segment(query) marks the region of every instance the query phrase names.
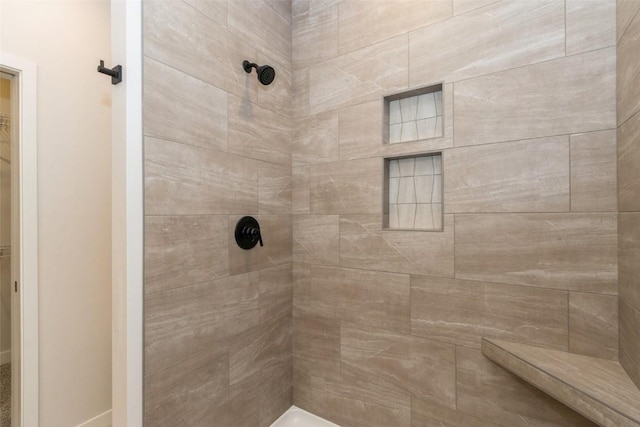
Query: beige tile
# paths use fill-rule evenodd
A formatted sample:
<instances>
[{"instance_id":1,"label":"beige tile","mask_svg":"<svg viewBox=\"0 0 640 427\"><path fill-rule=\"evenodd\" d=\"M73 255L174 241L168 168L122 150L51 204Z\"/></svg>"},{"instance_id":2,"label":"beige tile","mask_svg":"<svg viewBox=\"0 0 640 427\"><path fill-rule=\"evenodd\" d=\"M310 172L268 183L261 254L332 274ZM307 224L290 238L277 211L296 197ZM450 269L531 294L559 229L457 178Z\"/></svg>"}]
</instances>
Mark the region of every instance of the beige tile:
<instances>
[{"instance_id":1,"label":"beige tile","mask_svg":"<svg viewBox=\"0 0 640 427\"><path fill-rule=\"evenodd\" d=\"M615 103L615 49L609 48L534 65L514 69L456 83L455 88L455 124L456 146L469 145L591 131L614 128L616 124Z\"/></svg>"},{"instance_id":2,"label":"beige tile","mask_svg":"<svg viewBox=\"0 0 640 427\"><path fill-rule=\"evenodd\" d=\"M227 5L227 0L185 0L185 2L203 13L218 24L224 26L226 25Z\"/></svg>"},{"instance_id":3,"label":"beige tile","mask_svg":"<svg viewBox=\"0 0 640 427\"><path fill-rule=\"evenodd\" d=\"M617 138L618 144L618 205L620 211L640 211L640 167L640 144L637 143L640 138L640 114L637 114L618 128Z\"/></svg>"},{"instance_id":4,"label":"beige tile","mask_svg":"<svg viewBox=\"0 0 640 427\"><path fill-rule=\"evenodd\" d=\"M294 68L292 78L292 92L293 96L292 103L293 117L298 118L308 116L310 109L309 68Z\"/></svg>"},{"instance_id":5,"label":"beige tile","mask_svg":"<svg viewBox=\"0 0 640 427\"><path fill-rule=\"evenodd\" d=\"M569 352L596 357L617 360L618 356L618 297L605 295L569 292Z\"/></svg>"},{"instance_id":6,"label":"beige tile","mask_svg":"<svg viewBox=\"0 0 640 427\"><path fill-rule=\"evenodd\" d=\"M570 198L569 144L567 136L541 139L450 149L444 152L446 168L444 176L445 188L445 211L449 213L491 212L541 212L568 211Z\"/></svg>"},{"instance_id":7,"label":"beige tile","mask_svg":"<svg viewBox=\"0 0 640 427\"><path fill-rule=\"evenodd\" d=\"M260 225L261 233L264 246L257 245L250 250L240 249L235 240L235 227L237 222L243 215L229 216L228 236L229 240L229 270L231 275L254 271L273 266L292 263L292 238L291 215L260 215L254 216Z\"/></svg>"},{"instance_id":8,"label":"beige tile","mask_svg":"<svg viewBox=\"0 0 640 427\"><path fill-rule=\"evenodd\" d=\"M264 1L246 0L234 0L228 2L227 24L229 29L266 55L279 63L287 65L291 63L291 23L268 4Z\"/></svg>"},{"instance_id":9,"label":"beige tile","mask_svg":"<svg viewBox=\"0 0 640 427\"><path fill-rule=\"evenodd\" d=\"M599 49L616 45L616 4L614 0L568 0L566 3L566 54L571 55L597 49Z\"/></svg>"},{"instance_id":10,"label":"beige tile","mask_svg":"<svg viewBox=\"0 0 640 427\"><path fill-rule=\"evenodd\" d=\"M293 218L293 261L312 264L335 265L339 265L339 216L335 215L295 215Z\"/></svg>"},{"instance_id":11,"label":"beige tile","mask_svg":"<svg viewBox=\"0 0 640 427\"><path fill-rule=\"evenodd\" d=\"M344 427L409 427L411 414L409 395L401 393L369 383L354 380L350 378L324 378L312 376L296 375L295 380L294 405L301 407L325 419Z\"/></svg>"},{"instance_id":12,"label":"beige tile","mask_svg":"<svg viewBox=\"0 0 640 427\"><path fill-rule=\"evenodd\" d=\"M636 14L636 16L620 39L617 45L617 72L618 74L617 85L619 89L617 93L618 117L618 123L623 123L640 110L640 89L637 84L640 77L640 67L638 59L640 48L640 15Z\"/></svg>"},{"instance_id":13,"label":"beige tile","mask_svg":"<svg viewBox=\"0 0 640 427\"><path fill-rule=\"evenodd\" d=\"M294 327L293 338L293 344L294 364L296 372L305 376L315 376L325 378L334 378L339 377L340 369L340 321L306 316L295 316L293 322Z\"/></svg>"},{"instance_id":14,"label":"beige tile","mask_svg":"<svg viewBox=\"0 0 640 427\"><path fill-rule=\"evenodd\" d=\"M338 4L327 4L323 2L299 1L297 3L302 5L295 14L292 29L292 61L296 67L308 66L338 56Z\"/></svg>"},{"instance_id":15,"label":"beige tile","mask_svg":"<svg viewBox=\"0 0 640 427\"><path fill-rule=\"evenodd\" d=\"M293 136L292 157L293 165L298 165L338 161L339 157L338 122L338 116L337 112L328 112L309 116L297 120Z\"/></svg>"},{"instance_id":16,"label":"beige tile","mask_svg":"<svg viewBox=\"0 0 640 427\"><path fill-rule=\"evenodd\" d=\"M291 120L285 116L270 111L241 98L228 96L228 152L246 157L289 166L291 163Z\"/></svg>"},{"instance_id":17,"label":"beige tile","mask_svg":"<svg viewBox=\"0 0 640 427\"><path fill-rule=\"evenodd\" d=\"M383 40L426 26L445 20L452 16L452 5L451 1L415 0L393 1L376 1L374 6L370 1L362 0L357 0L339 3L339 39L340 53L348 52L371 45Z\"/></svg>"},{"instance_id":18,"label":"beige tile","mask_svg":"<svg viewBox=\"0 0 640 427\"><path fill-rule=\"evenodd\" d=\"M555 214L512 214L456 215L456 263L456 278L569 290L615 294L617 290L617 222L615 213Z\"/></svg>"},{"instance_id":19,"label":"beige tile","mask_svg":"<svg viewBox=\"0 0 640 427\"><path fill-rule=\"evenodd\" d=\"M292 317L293 295L293 269L291 264L284 264L264 269L259 271L259 301L260 317L262 322L274 321L276 319Z\"/></svg>"},{"instance_id":20,"label":"beige tile","mask_svg":"<svg viewBox=\"0 0 640 427\"><path fill-rule=\"evenodd\" d=\"M453 0L453 7L454 15L458 15L464 13L499 2L501 0Z\"/></svg>"},{"instance_id":21,"label":"beige tile","mask_svg":"<svg viewBox=\"0 0 640 427\"><path fill-rule=\"evenodd\" d=\"M412 422L412 427L471 427L498 427L498 425L486 420L475 417L445 406L441 405L429 400L425 400L416 398L412 398L411 406Z\"/></svg>"},{"instance_id":22,"label":"beige tile","mask_svg":"<svg viewBox=\"0 0 640 427\"><path fill-rule=\"evenodd\" d=\"M501 2L456 16L451 19L410 33L410 88L444 80L451 82L561 57L565 54L564 2L550 0L546 1L525 2L511 1ZM469 37L469 30L473 31L474 37ZM476 32L472 29L483 29Z\"/></svg>"},{"instance_id":23,"label":"beige tile","mask_svg":"<svg viewBox=\"0 0 640 427\"><path fill-rule=\"evenodd\" d=\"M274 422L287 410L293 405L293 361L289 348L289 353L288 357L283 358L281 362L267 368L261 372L262 380L260 387L259 403L260 407L260 423L265 426L269 426ZM255 404L255 400L249 404ZM245 408L241 408L240 411L245 410Z\"/></svg>"},{"instance_id":24,"label":"beige tile","mask_svg":"<svg viewBox=\"0 0 640 427\"><path fill-rule=\"evenodd\" d=\"M309 187L310 183L309 170L309 166L292 167L292 213L299 214L310 213L310 194Z\"/></svg>"},{"instance_id":25,"label":"beige tile","mask_svg":"<svg viewBox=\"0 0 640 427\"><path fill-rule=\"evenodd\" d=\"M479 350L457 347L457 372L458 410L506 426L565 426L569 427L590 426L595 425L538 389L526 383L489 360L483 357Z\"/></svg>"},{"instance_id":26,"label":"beige tile","mask_svg":"<svg viewBox=\"0 0 640 427\"><path fill-rule=\"evenodd\" d=\"M294 312L302 316L318 316L327 319L346 321L401 332L408 333L410 328L409 309L409 276L404 274L395 274L311 265L310 276L296 282L294 306Z\"/></svg>"},{"instance_id":27,"label":"beige tile","mask_svg":"<svg viewBox=\"0 0 640 427\"><path fill-rule=\"evenodd\" d=\"M568 331L567 318L567 293L563 291L450 279L419 276L411 276L411 299L412 334L422 336L436 340L479 349L481 337L489 337L524 342L546 347L567 350Z\"/></svg>"},{"instance_id":28,"label":"beige tile","mask_svg":"<svg viewBox=\"0 0 640 427\"><path fill-rule=\"evenodd\" d=\"M310 165L310 198L311 214L351 214L378 213L382 212L382 161L378 159L364 159L359 160Z\"/></svg>"},{"instance_id":29,"label":"beige tile","mask_svg":"<svg viewBox=\"0 0 640 427\"><path fill-rule=\"evenodd\" d=\"M455 408L455 346L425 339L347 323L343 323L341 329L341 372L345 375L419 397L433 400L441 404Z\"/></svg>"},{"instance_id":30,"label":"beige tile","mask_svg":"<svg viewBox=\"0 0 640 427\"><path fill-rule=\"evenodd\" d=\"M265 162L261 162L258 171L259 197L259 212L262 214L290 214L292 210L292 183L291 168L288 166L283 166Z\"/></svg>"},{"instance_id":31,"label":"beige tile","mask_svg":"<svg viewBox=\"0 0 640 427\"><path fill-rule=\"evenodd\" d=\"M260 53L257 58L251 61L257 61L258 64L267 64L273 67L275 71L275 77L272 83L268 85L259 84L255 74L251 73L249 83L245 86L253 88L257 86L257 104L261 107L288 117L292 117L293 99L293 79L291 66L288 64L282 64L276 61L268 55ZM238 63L242 64L244 59ZM244 95L243 98L248 98Z\"/></svg>"},{"instance_id":32,"label":"beige tile","mask_svg":"<svg viewBox=\"0 0 640 427\"><path fill-rule=\"evenodd\" d=\"M224 348L232 336L243 333L259 323L259 277L256 273L217 280L145 296L145 374L153 373L199 351L209 349L213 346Z\"/></svg>"},{"instance_id":33,"label":"beige tile","mask_svg":"<svg viewBox=\"0 0 640 427\"><path fill-rule=\"evenodd\" d=\"M382 230L380 217L371 215L363 216L348 215L340 217L340 261L342 266L356 268L384 271L445 277L453 277L454 235L454 219L452 215L445 216L444 232L421 232Z\"/></svg>"},{"instance_id":34,"label":"beige tile","mask_svg":"<svg viewBox=\"0 0 640 427\"><path fill-rule=\"evenodd\" d=\"M619 294L621 298L640 311L640 212L634 213L619 213L618 218L619 223L618 236Z\"/></svg>"},{"instance_id":35,"label":"beige tile","mask_svg":"<svg viewBox=\"0 0 640 427\"><path fill-rule=\"evenodd\" d=\"M181 361L177 364L145 377L145 396L144 403L145 421L147 425L168 427L178 425L187 425L191 426L216 424L216 426L229 427L233 425L224 410L229 393L228 378L228 355L222 348L211 347Z\"/></svg>"},{"instance_id":36,"label":"beige tile","mask_svg":"<svg viewBox=\"0 0 640 427\"><path fill-rule=\"evenodd\" d=\"M250 214L258 211L258 162L253 160L229 154L148 137L145 137L145 211L146 215L197 214L227 214L236 212Z\"/></svg>"},{"instance_id":37,"label":"beige tile","mask_svg":"<svg viewBox=\"0 0 640 427\"><path fill-rule=\"evenodd\" d=\"M228 259L227 216L145 216L145 294L153 293L217 279L228 275Z\"/></svg>"},{"instance_id":38,"label":"beige tile","mask_svg":"<svg viewBox=\"0 0 640 427\"><path fill-rule=\"evenodd\" d=\"M619 40L624 34L628 28L629 25L640 9L640 1L636 0L617 0L617 40Z\"/></svg>"},{"instance_id":39,"label":"beige tile","mask_svg":"<svg viewBox=\"0 0 640 427\"><path fill-rule=\"evenodd\" d=\"M627 304L625 300L621 299L620 304L620 362L635 384L640 388L640 312Z\"/></svg>"},{"instance_id":40,"label":"beige tile","mask_svg":"<svg viewBox=\"0 0 640 427\"><path fill-rule=\"evenodd\" d=\"M145 135L226 152L227 146L227 93L216 87L146 57L144 64L144 131Z\"/></svg>"},{"instance_id":41,"label":"beige tile","mask_svg":"<svg viewBox=\"0 0 640 427\"><path fill-rule=\"evenodd\" d=\"M617 159L616 130L580 134L571 136L571 211L617 211L617 190L616 165Z\"/></svg>"},{"instance_id":42,"label":"beige tile","mask_svg":"<svg viewBox=\"0 0 640 427\"><path fill-rule=\"evenodd\" d=\"M403 35L337 57L323 62L312 67L309 72L310 92L310 110L311 114L359 104L377 99L384 93L406 89L408 81L408 50L407 35Z\"/></svg>"},{"instance_id":43,"label":"beige tile","mask_svg":"<svg viewBox=\"0 0 640 427\"><path fill-rule=\"evenodd\" d=\"M286 0L265 0L268 5L272 7L275 11L289 23L291 23L293 16L292 5L292 1Z\"/></svg>"}]
</instances>

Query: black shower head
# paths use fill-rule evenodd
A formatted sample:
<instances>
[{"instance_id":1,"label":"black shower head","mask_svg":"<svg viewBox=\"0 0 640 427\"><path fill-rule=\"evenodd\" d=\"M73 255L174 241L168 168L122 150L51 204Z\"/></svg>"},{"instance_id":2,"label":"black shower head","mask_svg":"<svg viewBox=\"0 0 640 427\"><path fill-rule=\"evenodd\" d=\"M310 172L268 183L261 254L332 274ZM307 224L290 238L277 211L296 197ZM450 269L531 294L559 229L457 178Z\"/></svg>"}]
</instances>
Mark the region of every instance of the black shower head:
<instances>
[{"instance_id":1,"label":"black shower head","mask_svg":"<svg viewBox=\"0 0 640 427\"><path fill-rule=\"evenodd\" d=\"M268 85L272 83L275 77L275 72L274 68L268 65L259 66L255 63L251 63L247 60L243 61L244 72L250 73L252 68L256 68L258 79L263 85Z\"/></svg>"}]
</instances>

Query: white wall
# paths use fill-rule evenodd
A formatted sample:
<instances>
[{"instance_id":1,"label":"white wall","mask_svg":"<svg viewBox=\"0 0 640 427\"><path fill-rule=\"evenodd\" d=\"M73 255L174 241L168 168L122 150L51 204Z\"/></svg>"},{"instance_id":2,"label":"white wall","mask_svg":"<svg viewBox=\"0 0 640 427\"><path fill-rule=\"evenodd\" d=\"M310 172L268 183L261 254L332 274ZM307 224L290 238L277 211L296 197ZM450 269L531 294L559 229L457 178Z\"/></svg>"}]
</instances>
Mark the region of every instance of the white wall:
<instances>
[{"instance_id":1,"label":"white wall","mask_svg":"<svg viewBox=\"0 0 640 427\"><path fill-rule=\"evenodd\" d=\"M111 408L111 174L111 88L110 79L95 72L100 58L109 64L110 44L110 3L104 0L58 1L1 0L0 9L0 50L36 62L38 67L39 246L40 350L40 427L75 426Z\"/></svg>"}]
</instances>

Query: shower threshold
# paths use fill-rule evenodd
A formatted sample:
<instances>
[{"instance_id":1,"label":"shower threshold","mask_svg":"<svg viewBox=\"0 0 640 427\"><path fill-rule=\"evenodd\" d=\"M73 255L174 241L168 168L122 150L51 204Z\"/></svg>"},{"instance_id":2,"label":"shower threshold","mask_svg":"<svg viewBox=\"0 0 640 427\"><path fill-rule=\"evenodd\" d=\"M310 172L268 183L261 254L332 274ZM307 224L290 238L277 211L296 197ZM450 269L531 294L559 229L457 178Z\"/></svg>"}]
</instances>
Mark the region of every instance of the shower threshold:
<instances>
[{"instance_id":1,"label":"shower threshold","mask_svg":"<svg viewBox=\"0 0 640 427\"><path fill-rule=\"evenodd\" d=\"M341 427L310 413L295 406L293 406L288 410L269 427Z\"/></svg>"}]
</instances>

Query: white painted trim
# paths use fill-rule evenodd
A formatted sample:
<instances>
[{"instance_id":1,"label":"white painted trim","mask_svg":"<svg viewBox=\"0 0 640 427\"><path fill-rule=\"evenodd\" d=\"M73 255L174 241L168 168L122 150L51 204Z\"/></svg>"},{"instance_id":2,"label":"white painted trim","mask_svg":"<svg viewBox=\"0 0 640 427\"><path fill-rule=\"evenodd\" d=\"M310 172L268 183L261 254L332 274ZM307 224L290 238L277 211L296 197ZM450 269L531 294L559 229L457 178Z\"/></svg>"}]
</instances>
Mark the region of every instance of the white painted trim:
<instances>
[{"instance_id":1,"label":"white painted trim","mask_svg":"<svg viewBox=\"0 0 640 427\"><path fill-rule=\"evenodd\" d=\"M0 353L0 365L8 363L11 363L11 350L7 350L5 351Z\"/></svg>"},{"instance_id":2,"label":"white painted trim","mask_svg":"<svg viewBox=\"0 0 640 427\"><path fill-rule=\"evenodd\" d=\"M109 410L97 416L78 425L77 427L110 427L112 424L112 412L113 411Z\"/></svg>"},{"instance_id":3,"label":"white painted trim","mask_svg":"<svg viewBox=\"0 0 640 427\"><path fill-rule=\"evenodd\" d=\"M143 222L143 144L142 109L142 0L111 0L111 19L112 63L123 65L123 82L112 87L112 260L113 294L112 300L113 332L112 342L113 368L112 406L113 412L113 425L120 427L139 427L143 425L143 239L144 235Z\"/></svg>"}]
</instances>

